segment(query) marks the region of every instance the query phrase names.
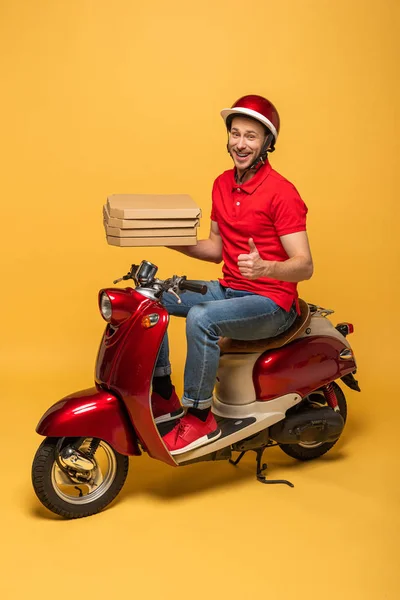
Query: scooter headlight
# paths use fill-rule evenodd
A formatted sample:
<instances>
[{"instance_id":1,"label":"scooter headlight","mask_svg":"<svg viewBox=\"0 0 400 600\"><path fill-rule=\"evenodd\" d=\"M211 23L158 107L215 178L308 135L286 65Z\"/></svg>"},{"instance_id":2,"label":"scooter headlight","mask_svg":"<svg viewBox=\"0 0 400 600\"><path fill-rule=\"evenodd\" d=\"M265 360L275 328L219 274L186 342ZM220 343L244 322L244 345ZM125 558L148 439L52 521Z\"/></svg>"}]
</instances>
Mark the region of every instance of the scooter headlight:
<instances>
[{"instance_id":1,"label":"scooter headlight","mask_svg":"<svg viewBox=\"0 0 400 600\"><path fill-rule=\"evenodd\" d=\"M108 322L111 320L112 314L112 306L111 301L108 295L104 292L101 294L100 303L100 311L103 318Z\"/></svg>"}]
</instances>

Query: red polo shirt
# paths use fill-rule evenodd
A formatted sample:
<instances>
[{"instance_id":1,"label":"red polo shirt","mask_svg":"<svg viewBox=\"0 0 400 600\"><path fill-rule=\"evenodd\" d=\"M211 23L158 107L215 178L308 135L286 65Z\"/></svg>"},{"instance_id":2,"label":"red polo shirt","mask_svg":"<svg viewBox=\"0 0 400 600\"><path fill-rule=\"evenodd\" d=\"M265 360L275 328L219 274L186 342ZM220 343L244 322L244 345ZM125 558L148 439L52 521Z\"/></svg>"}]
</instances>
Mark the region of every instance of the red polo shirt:
<instances>
[{"instance_id":1,"label":"red polo shirt","mask_svg":"<svg viewBox=\"0 0 400 600\"><path fill-rule=\"evenodd\" d=\"M235 169L226 171L216 179L213 186L211 219L217 222L223 244L223 278L219 280L222 286L251 292L268 297L288 312L295 300L297 306L297 284L266 278L251 280L244 278L238 269L237 262L239 254L250 254L248 239L252 237L262 259L274 261L284 261L289 258L280 240L280 236L306 230L306 221L307 207L292 184L272 169L269 163L265 163L251 179L243 184L235 183Z\"/></svg>"}]
</instances>

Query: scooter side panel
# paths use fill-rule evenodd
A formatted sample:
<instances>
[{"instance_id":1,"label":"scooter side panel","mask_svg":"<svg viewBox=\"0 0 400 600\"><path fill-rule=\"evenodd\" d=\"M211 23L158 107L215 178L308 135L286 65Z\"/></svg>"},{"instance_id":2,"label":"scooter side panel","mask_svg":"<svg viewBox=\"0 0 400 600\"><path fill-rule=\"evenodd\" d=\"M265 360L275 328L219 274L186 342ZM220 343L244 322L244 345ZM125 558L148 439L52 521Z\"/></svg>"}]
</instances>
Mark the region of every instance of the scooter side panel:
<instances>
[{"instance_id":1,"label":"scooter side panel","mask_svg":"<svg viewBox=\"0 0 400 600\"><path fill-rule=\"evenodd\" d=\"M165 447L152 415L150 390L154 369L161 343L167 328L169 317L163 305L158 302L146 299L135 314L133 320L125 323L121 327L129 326L129 330L116 346L107 345L107 339L103 338L98 357L98 364L96 368L96 381L103 384L109 389L115 391L123 400L141 443L150 456L176 467L176 462ZM141 325L142 319L148 314L159 314L159 319L156 325L147 329Z\"/></svg>"},{"instance_id":2,"label":"scooter side panel","mask_svg":"<svg viewBox=\"0 0 400 600\"><path fill-rule=\"evenodd\" d=\"M291 393L298 393L303 397L316 389L349 373L353 372L356 368L354 360L342 360L339 353L347 347L338 339L327 336L316 336L313 338L299 339L284 347L266 352L259 357L254 367L253 378L257 399L267 401Z\"/></svg>"},{"instance_id":3,"label":"scooter side panel","mask_svg":"<svg viewBox=\"0 0 400 600\"><path fill-rule=\"evenodd\" d=\"M98 387L94 387L86 390L79 391L62 399L49 408L40 420L36 429L37 433L47 437L94 437L102 439L107 442L118 452L125 455L139 455L140 451L136 439L136 435L126 413L122 403L116 396Z\"/></svg>"}]
</instances>

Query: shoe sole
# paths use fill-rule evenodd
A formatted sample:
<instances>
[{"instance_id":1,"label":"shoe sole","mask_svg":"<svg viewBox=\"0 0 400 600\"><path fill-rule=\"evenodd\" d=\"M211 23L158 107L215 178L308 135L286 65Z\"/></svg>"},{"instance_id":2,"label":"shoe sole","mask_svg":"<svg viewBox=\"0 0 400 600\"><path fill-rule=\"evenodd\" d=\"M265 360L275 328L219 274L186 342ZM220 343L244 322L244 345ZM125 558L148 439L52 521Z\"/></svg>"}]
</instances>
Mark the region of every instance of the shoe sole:
<instances>
[{"instance_id":1,"label":"shoe sole","mask_svg":"<svg viewBox=\"0 0 400 600\"><path fill-rule=\"evenodd\" d=\"M158 417L154 419L156 424L158 424L170 421L175 420L184 416L185 412L183 408L180 409L174 412L165 414Z\"/></svg>"},{"instance_id":2,"label":"shoe sole","mask_svg":"<svg viewBox=\"0 0 400 600\"><path fill-rule=\"evenodd\" d=\"M220 437L222 433L221 429L218 429L211 433L196 440L190 444L181 449L175 450L170 452L171 455L178 455L187 452L196 448L207 444L214 441Z\"/></svg>"}]
</instances>

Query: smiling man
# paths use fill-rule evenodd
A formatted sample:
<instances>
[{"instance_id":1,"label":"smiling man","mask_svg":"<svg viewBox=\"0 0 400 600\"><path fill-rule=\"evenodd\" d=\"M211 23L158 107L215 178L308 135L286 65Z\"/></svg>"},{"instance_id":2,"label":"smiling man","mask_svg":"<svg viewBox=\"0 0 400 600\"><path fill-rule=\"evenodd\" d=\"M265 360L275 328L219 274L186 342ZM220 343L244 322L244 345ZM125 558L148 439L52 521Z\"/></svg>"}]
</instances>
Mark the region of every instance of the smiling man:
<instances>
[{"instance_id":1,"label":"smiling man","mask_svg":"<svg viewBox=\"0 0 400 600\"><path fill-rule=\"evenodd\" d=\"M216 281L206 281L209 290L205 296L191 292L184 293L178 305L174 297L165 294L163 301L170 315L185 317L188 347L184 378L183 410L172 384L167 335L162 345L154 374L152 400L153 414L157 423L181 417L174 427L163 439L172 455L180 454L217 439L221 434L211 410L213 390L219 362L219 337L224 336L241 340L252 340L273 337L282 333L291 326L299 312L297 282L310 278L314 270L306 230L307 208L293 185L271 168L267 154L273 151L279 132L280 122L278 112L271 102L261 96L249 95L241 98L230 108L221 111L228 133L228 151L234 162L234 168L223 173L213 183L210 237L200 242L195 246L173 248L193 258L218 263L223 262L223 277Z\"/></svg>"}]
</instances>

